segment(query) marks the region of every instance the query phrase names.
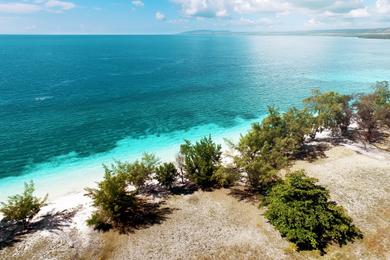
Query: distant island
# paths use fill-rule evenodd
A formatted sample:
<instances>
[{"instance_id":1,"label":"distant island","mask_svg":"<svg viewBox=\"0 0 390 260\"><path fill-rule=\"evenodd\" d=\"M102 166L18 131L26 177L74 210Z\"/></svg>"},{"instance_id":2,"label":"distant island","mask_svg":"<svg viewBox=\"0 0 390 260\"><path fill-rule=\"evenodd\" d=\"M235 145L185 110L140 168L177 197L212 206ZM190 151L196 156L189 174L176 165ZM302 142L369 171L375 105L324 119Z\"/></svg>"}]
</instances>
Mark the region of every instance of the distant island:
<instances>
[{"instance_id":1,"label":"distant island","mask_svg":"<svg viewBox=\"0 0 390 260\"><path fill-rule=\"evenodd\" d=\"M179 34L186 35L284 35L307 36L329 36L352 37L364 38L379 39L390 39L390 28L377 28L375 29L349 29L327 30L319 30L297 31L291 31L269 32L238 32L223 30L199 30L187 31Z\"/></svg>"}]
</instances>

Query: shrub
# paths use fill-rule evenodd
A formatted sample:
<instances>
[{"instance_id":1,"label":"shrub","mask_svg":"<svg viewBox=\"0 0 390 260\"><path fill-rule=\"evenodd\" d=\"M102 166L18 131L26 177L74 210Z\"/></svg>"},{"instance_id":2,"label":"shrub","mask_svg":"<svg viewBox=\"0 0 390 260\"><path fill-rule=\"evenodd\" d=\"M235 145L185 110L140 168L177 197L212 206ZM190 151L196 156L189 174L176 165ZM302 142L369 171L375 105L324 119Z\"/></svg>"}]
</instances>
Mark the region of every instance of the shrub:
<instances>
[{"instance_id":1,"label":"shrub","mask_svg":"<svg viewBox=\"0 0 390 260\"><path fill-rule=\"evenodd\" d=\"M209 137L205 137L200 140L193 145L190 141L185 140L185 144L181 145L180 152L184 158L184 166L187 175L190 180L204 188L211 187L215 185L216 183L213 177L214 174L220 165L222 152L221 151L221 146L216 144L212 140L210 135Z\"/></svg>"},{"instance_id":2,"label":"shrub","mask_svg":"<svg viewBox=\"0 0 390 260\"><path fill-rule=\"evenodd\" d=\"M329 92L321 93L319 89L314 89L311 97L304 99L304 102L312 112L315 116L316 120L316 129L321 131L323 129L330 129L333 135L336 135L340 133L343 135L346 133L350 124L352 116L352 110L349 103L353 97L346 95L342 95L338 93L334 92Z\"/></svg>"},{"instance_id":3,"label":"shrub","mask_svg":"<svg viewBox=\"0 0 390 260\"><path fill-rule=\"evenodd\" d=\"M42 207L46 205L47 195L43 198L40 198L33 196L35 190L33 181L29 183L25 183L24 193L20 195L15 195L8 198L8 203L1 203L0 212L4 214L4 220L11 222L19 222L23 223L24 227L26 227L33 217L39 212Z\"/></svg>"},{"instance_id":4,"label":"shrub","mask_svg":"<svg viewBox=\"0 0 390 260\"><path fill-rule=\"evenodd\" d=\"M229 187L233 185L238 181L240 177L240 173L238 169L235 167L231 165L227 166L222 166L217 169L212 178L218 186L223 187Z\"/></svg>"},{"instance_id":5,"label":"shrub","mask_svg":"<svg viewBox=\"0 0 390 260\"><path fill-rule=\"evenodd\" d=\"M126 180L127 183L134 186L138 190L145 186L145 184L150 178L152 173L154 173L159 160L155 155L151 154L145 153L140 161L137 160L133 163L116 161L115 163L111 165L111 169L109 171L116 174L122 178Z\"/></svg>"},{"instance_id":6,"label":"shrub","mask_svg":"<svg viewBox=\"0 0 390 260\"><path fill-rule=\"evenodd\" d=\"M296 244L299 249L318 249L323 252L327 245L332 242L337 242L340 246L357 238L361 238L362 234L360 230L352 224L352 220L345 212L342 207L337 206L335 202L329 201L329 192L324 187L314 184L318 181L313 178L306 177L303 170L288 175L284 181L274 187L266 199L268 209L265 214L266 218L278 229L280 233L290 241Z\"/></svg>"},{"instance_id":7,"label":"shrub","mask_svg":"<svg viewBox=\"0 0 390 260\"><path fill-rule=\"evenodd\" d=\"M169 189L171 189L178 176L178 172L174 164L172 163L164 163L162 164L156 168L156 178L161 185Z\"/></svg>"},{"instance_id":8,"label":"shrub","mask_svg":"<svg viewBox=\"0 0 390 260\"><path fill-rule=\"evenodd\" d=\"M87 221L87 225L94 226L95 229L107 229L110 227L120 227L125 225L132 216L136 210L139 202L135 196L135 192L131 192L127 191L127 187L126 178L122 175L117 173L105 166L105 172L104 179L98 183L98 188L86 188L86 195L93 199L93 206L97 209Z\"/></svg>"}]
</instances>

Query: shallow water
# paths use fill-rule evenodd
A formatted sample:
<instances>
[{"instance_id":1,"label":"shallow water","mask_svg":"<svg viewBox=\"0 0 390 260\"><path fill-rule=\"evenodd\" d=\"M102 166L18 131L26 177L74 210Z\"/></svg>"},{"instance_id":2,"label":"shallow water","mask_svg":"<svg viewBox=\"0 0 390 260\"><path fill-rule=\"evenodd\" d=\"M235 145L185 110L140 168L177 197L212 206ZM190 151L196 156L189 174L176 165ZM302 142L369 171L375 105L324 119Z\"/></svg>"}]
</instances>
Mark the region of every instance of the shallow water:
<instances>
[{"instance_id":1,"label":"shallow water","mask_svg":"<svg viewBox=\"0 0 390 260\"><path fill-rule=\"evenodd\" d=\"M308 95L313 87L347 93L367 91L376 80L390 80L390 40L381 40L331 37L259 36L178 36L0 36L0 196L8 195L21 187L23 181L30 179L50 185L50 180L74 182L79 178L85 181L100 177L102 162L108 163L114 159L133 160L145 151L155 152L163 159L172 159L184 138L194 140L212 133L221 143L224 136L237 139L240 132L245 131L251 123L265 114L268 105L275 105L282 109L292 105L299 106L301 99Z\"/></svg>"}]
</instances>

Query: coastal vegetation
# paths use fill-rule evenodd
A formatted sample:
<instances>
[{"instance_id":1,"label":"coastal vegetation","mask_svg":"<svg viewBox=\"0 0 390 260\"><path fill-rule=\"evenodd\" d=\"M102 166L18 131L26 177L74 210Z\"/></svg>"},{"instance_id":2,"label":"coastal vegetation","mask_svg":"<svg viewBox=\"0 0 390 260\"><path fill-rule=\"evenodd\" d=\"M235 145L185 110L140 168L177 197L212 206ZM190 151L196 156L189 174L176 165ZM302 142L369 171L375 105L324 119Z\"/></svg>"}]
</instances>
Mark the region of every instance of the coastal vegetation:
<instances>
[{"instance_id":1,"label":"coastal vegetation","mask_svg":"<svg viewBox=\"0 0 390 260\"><path fill-rule=\"evenodd\" d=\"M22 223L25 229L31 220L38 214L42 207L46 205L48 195L42 198L38 198L33 194L35 190L34 184L32 181L29 183L25 183L24 192L19 195L10 196L5 204L3 201L1 204L0 211L4 216L4 221L14 223Z\"/></svg>"}]
</instances>

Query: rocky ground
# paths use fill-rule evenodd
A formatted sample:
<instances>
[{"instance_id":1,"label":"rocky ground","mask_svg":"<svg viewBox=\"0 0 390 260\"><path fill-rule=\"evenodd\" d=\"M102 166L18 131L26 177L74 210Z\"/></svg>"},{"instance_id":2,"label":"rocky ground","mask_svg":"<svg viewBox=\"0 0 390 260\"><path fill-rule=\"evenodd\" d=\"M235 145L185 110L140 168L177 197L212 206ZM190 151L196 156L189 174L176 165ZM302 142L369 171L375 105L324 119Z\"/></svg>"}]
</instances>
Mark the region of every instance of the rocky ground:
<instances>
[{"instance_id":1,"label":"rocky ground","mask_svg":"<svg viewBox=\"0 0 390 260\"><path fill-rule=\"evenodd\" d=\"M284 239L279 234L263 217L264 209L259 208L260 198L249 194L242 186L229 189L222 189L209 192L199 191L190 194L170 196L159 208L158 219L137 228L126 234L120 234L114 231L99 233L86 227L84 223L91 210L89 200L73 198L75 208L46 212L46 217L41 215L28 233L8 238L6 243L0 243L0 259L299 259L322 258L318 252L295 252L293 246ZM342 247L330 246L324 259L390 259L390 193L390 153L379 150L373 147L365 151L361 146L351 143L334 147L329 145L324 151L316 155L317 159L312 158L296 162L291 170L305 169L308 175L318 178L321 184L329 188L332 199L344 207L364 234L363 239Z\"/></svg>"}]
</instances>

